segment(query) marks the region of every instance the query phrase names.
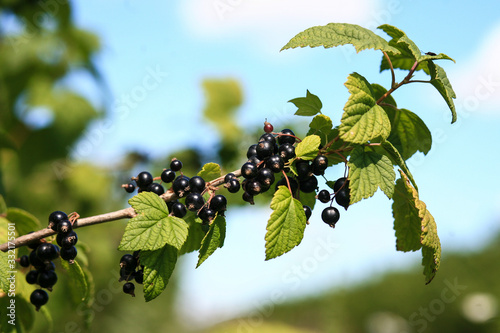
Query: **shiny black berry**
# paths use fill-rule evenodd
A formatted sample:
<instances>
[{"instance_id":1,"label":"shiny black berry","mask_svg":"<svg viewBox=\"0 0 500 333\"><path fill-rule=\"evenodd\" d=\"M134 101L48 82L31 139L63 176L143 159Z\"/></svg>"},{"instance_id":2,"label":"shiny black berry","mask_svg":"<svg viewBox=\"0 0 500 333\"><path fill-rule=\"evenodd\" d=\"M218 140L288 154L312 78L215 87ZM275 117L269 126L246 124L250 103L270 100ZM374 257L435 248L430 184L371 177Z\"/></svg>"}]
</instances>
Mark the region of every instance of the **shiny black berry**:
<instances>
[{"instance_id":1,"label":"shiny black berry","mask_svg":"<svg viewBox=\"0 0 500 333\"><path fill-rule=\"evenodd\" d=\"M310 207L306 205L303 205L304 212L306 217L306 221L308 221L312 214L312 211Z\"/></svg>"},{"instance_id":2,"label":"shiny black berry","mask_svg":"<svg viewBox=\"0 0 500 333\"><path fill-rule=\"evenodd\" d=\"M233 174L235 173L229 173L227 174L226 174L224 178L224 182L227 183L231 180L230 179L236 178L237 177Z\"/></svg>"},{"instance_id":3,"label":"shiny black berry","mask_svg":"<svg viewBox=\"0 0 500 333\"><path fill-rule=\"evenodd\" d=\"M184 197L189 191L189 178L185 176L181 175L182 176L179 176L173 181L172 188L175 194L179 197Z\"/></svg>"},{"instance_id":4,"label":"shiny black berry","mask_svg":"<svg viewBox=\"0 0 500 333\"><path fill-rule=\"evenodd\" d=\"M57 244L63 248L69 248L77 244L78 238L76 232L72 231L67 234L58 234L56 238L56 240Z\"/></svg>"},{"instance_id":5,"label":"shiny black berry","mask_svg":"<svg viewBox=\"0 0 500 333\"><path fill-rule=\"evenodd\" d=\"M175 179L176 175L175 171L174 171L170 169L167 169L163 170L160 176L161 180L166 183L170 183L171 182Z\"/></svg>"},{"instance_id":6,"label":"shiny black berry","mask_svg":"<svg viewBox=\"0 0 500 333\"><path fill-rule=\"evenodd\" d=\"M326 203L330 201L330 194L328 190L322 190L318 193L317 198L318 200L323 203Z\"/></svg>"},{"instance_id":7,"label":"shiny black berry","mask_svg":"<svg viewBox=\"0 0 500 333\"><path fill-rule=\"evenodd\" d=\"M47 292L41 289L36 289L31 293L30 298L30 302L36 307L36 311L38 311L39 310L41 306L45 305L48 301L48 296Z\"/></svg>"},{"instance_id":8,"label":"shiny black berry","mask_svg":"<svg viewBox=\"0 0 500 333\"><path fill-rule=\"evenodd\" d=\"M148 171L144 171L140 173L139 173L137 177L136 182L137 185L141 190L146 191L149 185L153 183L153 176Z\"/></svg>"},{"instance_id":9,"label":"shiny black berry","mask_svg":"<svg viewBox=\"0 0 500 333\"><path fill-rule=\"evenodd\" d=\"M347 178L345 177L341 177L335 181L333 189L334 189L334 192L337 192L342 188L348 187L349 183Z\"/></svg>"},{"instance_id":10,"label":"shiny black berry","mask_svg":"<svg viewBox=\"0 0 500 333\"><path fill-rule=\"evenodd\" d=\"M29 284L35 284L37 282L38 276L38 271L36 270L30 270L26 275L26 282Z\"/></svg>"},{"instance_id":11,"label":"shiny black berry","mask_svg":"<svg viewBox=\"0 0 500 333\"><path fill-rule=\"evenodd\" d=\"M251 158L252 156L256 156L257 154L257 144L252 144L248 149L246 154L247 158Z\"/></svg>"},{"instance_id":12,"label":"shiny black berry","mask_svg":"<svg viewBox=\"0 0 500 333\"><path fill-rule=\"evenodd\" d=\"M315 157L315 158L312 162L311 167L311 171L316 175L323 175L325 170L328 166L328 158L323 155L319 155Z\"/></svg>"},{"instance_id":13,"label":"shiny black berry","mask_svg":"<svg viewBox=\"0 0 500 333\"><path fill-rule=\"evenodd\" d=\"M281 145L288 143L292 145L294 144L296 140L294 136L295 136L294 132L292 130L288 129L284 129L281 131L281 135L278 136L278 144Z\"/></svg>"},{"instance_id":14,"label":"shiny black berry","mask_svg":"<svg viewBox=\"0 0 500 333\"><path fill-rule=\"evenodd\" d=\"M135 190L135 185L133 183L129 183L124 186L123 187L127 193L133 193Z\"/></svg>"},{"instance_id":15,"label":"shiny black berry","mask_svg":"<svg viewBox=\"0 0 500 333\"><path fill-rule=\"evenodd\" d=\"M171 212L175 217L182 218L187 214L187 210L185 205L180 202L176 202L172 205Z\"/></svg>"},{"instance_id":16,"label":"shiny black berry","mask_svg":"<svg viewBox=\"0 0 500 333\"><path fill-rule=\"evenodd\" d=\"M323 221L333 227L336 224L340 217L340 214L336 207L328 207L323 210L323 211L321 216Z\"/></svg>"},{"instance_id":17,"label":"shiny black berry","mask_svg":"<svg viewBox=\"0 0 500 333\"><path fill-rule=\"evenodd\" d=\"M210 208L216 211L217 212L222 212L226 210L227 204L227 200L225 196L223 195L218 194L213 197L210 202Z\"/></svg>"},{"instance_id":18,"label":"shiny black berry","mask_svg":"<svg viewBox=\"0 0 500 333\"><path fill-rule=\"evenodd\" d=\"M170 169L176 172L181 170L183 165L181 161L176 159L173 159L170 164Z\"/></svg>"},{"instance_id":19,"label":"shiny black berry","mask_svg":"<svg viewBox=\"0 0 500 333\"><path fill-rule=\"evenodd\" d=\"M298 179L301 180L308 178L310 175L310 166L309 161L303 160L297 160L295 163Z\"/></svg>"},{"instance_id":20,"label":"shiny black berry","mask_svg":"<svg viewBox=\"0 0 500 333\"><path fill-rule=\"evenodd\" d=\"M72 263L76 257L77 255L77 250L75 246L72 246L68 248L61 248L60 254L62 259L67 261L70 263Z\"/></svg>"},{"instance_id":21,"label":"shiny black berry","mask_svg":"<svg viewBox=\"0 0 500 333\"><path fill-rule=\"evenodd\" d=\"M274 151L274 144L273 144L269 141L262 141L260 142L259 142L256 149L257 153L257 157L262 160L272 155Z\"/></svg>"},{"instance_id":22,"label":"shiny black berry","mask_svg":"<svg viewBox=\"0 0 500 333\"><path fill-rule=\"evenodd\" d=\"M300 184L300 190L305 193L310 193L314 192L317 188L318 187L318 183L317 178L313 175L312 175L305 179L300 181L299 186Z\"/></svg>"},{"instance_id":23,"label":"shiny black berry","mask_svg":"<svg viewBox=\"0 0 500 333\"><path fill-rule=\"evenodd\" d=\"M39 258L38 258L36 250L32 250L34 251L30 252L29 257L30 264L37 269L41 268L44 266L44 262Z\"/></svg>"},{"instance_id":24,"label":"shiny black berry","mask_svg":"<svg viewBox=\"0 0 500 333\"><path fill-rule=\"evenodd\" d=\"M264 133L259 139L259 143L265 141L270 142L273 147L273 149L276 143L276 138L270 133Z\"/></svg>"},{"instance_id":25,"label":"shiny black berry","mask_svg":"<svg viewBox=\"0 0 500 333\"><path fill-rule=\"evenodd\" d=\"M217 212L213 209L209 208L205 206L205 207L202 208L198 214L198 217L203 221L208 222L212 221L215 217Z\"/></svg>"},{"instance_id":26,"label":"shiny black berry","mask_svg":"<svg viewBox=\"0 0 500 333\"><path fill-rule=\"evenodd\" d=\"M266 162L266 167L270 169L272 172L277 173L281 172L283 170L284 166L284 161L280 156L275 154L269 157Z\"/></svg>"},{"instance_id":27,"label":"shiny black berry","mask_svg":"<svg viewBox=\"0 0 500 333\"><path fill-rule=\"evenodd\" d=\"M198 176L193 176L195 177L190 178L189 182L190 192L192 192L201 193L205 188L205 181L202 177Z\"/></svg>"},{"instance_id":28,"label":"shiny black berry","mask_svg":"<svg viewBox=\"0 0 500 333\"><path fill-rule=\"evenodd\" d=\"M268 168L263 168L259 170L257 175L256 178L260 183L268 187L272 185L274 183L275 179L275 178L274 174L272 170Z\"/></svg>"},{"instance_id":29,"label":"shiny black berry","mask_svg":"<svg viewBox=\"0 0 500 333\"><path fill-rule=\"evenodd\" d=\"M49 226L53 231L57 231L57 225L60 221L64 220L68 220L68 218L67 214L61 211L53 211L49 216Z\"/></svg>"},{"instance_id":30,"label":"shiny black berry","mask_svg":"<svg viewBox=\"0 0 500 333\"><path fill-rule=\"evenodd\" d=\"M249 179L245 186L245 191L252 195L253 196L257 195L261 193L263 188L262 184L256 179Z\"/></svg>"},{"instance_id":31,"label":"shiny black berry","mask_svg":"<svg viewBox=\"0 0 500 333\"><path fill-rule=\"evenodd\" d=\"M61 220L57 226L57 230L59 234L66 234L72 231L72 225L70 221L68 220L63 220L62 222Z\"/></svg>"},{"instance_id":32,"label":"shiny black berry","mask_svg":"<svg viewBox=\"0 0 500 333\"><path fill-rule=\"evenodd\" d=\"M148 186L147 191L150 192L154 193L158 195L161 195L166 192L165 191L164 187L161 184L157 183L153 183Z\"/></svg>"},{"instance_id":33,"label":"shiny black berry","mask_svg":"<svg viewBox=\"0 0 500 333\"><path fill-rule=\"evenodd\" d=\"M335 196L335 201L336 199L337 204L343 207L347 210L350 204L350 191L348 187L344 187L337 192Z\"/></svg>"},{"instance_id":34,"label":"shiny black berry","mask_svg":"<svg viewBox=\"0 0 500 333\"><path fill-rule=\"evenodd\" d=\"M240 183L238 179L236 178L232 178L224 185L230 193L236 193L239 191L240 187Z\"/></svg>"},{"instance_id":35,"label":"shiny black berry","mask_svg":"<svg viewBox=\"0 0 500 333\"><path fill-rule=\"evenodd\" d=\"M241 168L241 174L244 178L249 179L254 178L257 174L258 170L257 165L253 163L248 162L244 164L243 164Z\"/></svg>"},{"instance_id":36,"label":"shiny black berry","mask_svg":"<svg viewBox=\"0 0 500 333\"><path fill-rule=\"evenodd\" d=\"M120 267L123 268L124 268L129 271L132 271L136 269L138 263L136 258L131 254L125 254L121 257L120 262Z\"/></svg>"},{"instance_id":37,"label":"shiny black berry","mask_svg":"<svg viewBox=\"0 0 500 333\"><path fill-rule=\"evenodd\" d=\"M124 293L132 295L134 298L135 296L135 292L134 294L135 289L135 285L133 283L129 282L128 282L123 285L123 291Z\"/></svg>"},{"instance_id":38,"label":"shiny black berry","mask_svg":"<svg viewBox=\"0 0 500 333\"><path fill-rule=\"evenodd\" d=\"M36 251L36 256L42 261L48 261L53 260L59 257L59 247L56 245L49 243L41 243L43 244L39 245Z\"/></svg>"},{"instance_id":39,"label":"shiny black berry","mask_svg":"<svg viewBox=\"0 0 500 333\"><path fill-rule=\"evenodd\" d=\"M298 184L296 180L294 178L288 177L288 183L287 183L287 179L284 177L280 179L276 184L275 190L279 190L278 189L279 186L283 186L288 187L288 184L289 182L292 193L296 193L296 192L298 188Z\"/></svg>"},{"instance_id":40,"label":"shiny black berry","mask_svg":"<svg viewBox=\"0 0 500 333\"><path fill-rule=\"evenodd\" d=\"M254 196L247 192L244 192L242 196L242 199L247 202L251 204L252 205L254 205Z\"/></svg>"},{"instance_id":41,"label":"shiny black berry","mask_svg":"<svg viewBox=\"0 0 500 333\"><path fill-rule=\"evenodd\" d=\"M29 257L26 255L24 255L19 258L19 263L21 267L29 267L30 263L29 261Z\"/></svg>"},{"instance_id":42,"label":"shiny black berry","mask_svg":"<svg viewBox=\"0 0 500 333\"><path fill-rule=\"evenodd\" d=\"M196 193L190 193L186 196L185 203L186 208L191 211L197 211L205 204L203 196L199 193L194 192Z\"/></svg>"},{"instance_id":43,"label":"shiny black berry","mask_svg":"<svg viewBox=\"0 0 500 333\"><path fill-rule=\"evenodd\" d=\"M143 284L144 278L143 269L141 269L137 271L135 275L135 279L136 283L141 284Z\"/></svg>"},{"instance_id":44,"label":"shiny black berry","mask_svg":"<svg viewBox=\"0 0 500 333\"><path fill-rule=\"evenodd\" d=\"M37 284L41 286L40 287L49 289L49 290L56 284L58 277L57 279L57 274L52 270L48 270L46 271L42 271L38 273Z\"/></svg>"},{"instance_id":45,"label":"shiny black berry","mask_svg":"<svg viewBox=\"0 0 500 333\"><path fill-rule=\"evenodd\" d=\"M295 151L295 147L292 145L288 143L286 143L281 145L280 144L278 151L279 156L286 162L290 159L296 156Z\"/></svg>"}]
</instances>

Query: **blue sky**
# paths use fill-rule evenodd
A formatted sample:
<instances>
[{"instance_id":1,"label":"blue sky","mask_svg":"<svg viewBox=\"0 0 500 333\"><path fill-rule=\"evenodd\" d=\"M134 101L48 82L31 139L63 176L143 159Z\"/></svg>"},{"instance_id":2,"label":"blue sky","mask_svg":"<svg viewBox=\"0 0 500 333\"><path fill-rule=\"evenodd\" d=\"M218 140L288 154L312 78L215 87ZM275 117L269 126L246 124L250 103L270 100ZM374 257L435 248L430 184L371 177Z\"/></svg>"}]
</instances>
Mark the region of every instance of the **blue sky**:
<instances>
[{"instance_id":1,"label":"blue sky","mask_svg":"<svg viewBox=\"0 0 500 333\"><path fill-rule=\"evenodd\" d=\"M277 128L293 119L294 106L286 101L305 94L307 88L322 99L325 113L338 123L348 94L343 84L350 72L358 71L370 81L387 85L390 81L390 73L378 73L380 52L366 51L358 54L349 46L326 50L322 48L279 51L282 46L297 33L311 26L335 22L355 23L370 28L386 23L402 28L425 52L446 53L458 62L440 62L445 68L458 96L456 102L459 120L453 125L446 105L437 92L426 85L401 89L394 94L398 104L419 114L433 133L434 145L427 156L417 155L408 163L419 185L420 196L436 219L444 253L454 250L473 249L482 246L499 227L500 205L500 178L496 174L499 159L495 149L500 125L500 5L497 0L477 2L463 1L370 1L366 0L344 1L201 1L110 1L75 1L75 18L78 25L96 32L101 38L103 48L96 60L111 90L112 97L106 101L109 111L107 118L113 124L93 146L89 153L75 156L108 165L115 163L127 149L139 149L160 157L191 143L209 147L216 143L210 139L211 127L201 121L200 113L204 104L201 79L235 77L243 85L245 100L239 115L242 123L259 124L267 117ZM264 262L264 236L269 210L250 207L228 211L228 231L225 246L195 271L196 255L191 255L182 262L182 296L179 302L180 314L199 324L228 317L245 310L324 290L333 286L347 286L389 269L397 269L419 262L421 253L399 253L395 251L390 202L380 192L374 198L357 204L344 213L335 231L326 227L315 212L301 245L289 253L270 262ZM99 91L80 80L75 80L75 87L99 104ZM102 128L102 123L96 123L88 135ZM125 96L134 94L136 98L127 104ZM342 171L332 169L332 179Z\"/></svg>"}]
</instances>

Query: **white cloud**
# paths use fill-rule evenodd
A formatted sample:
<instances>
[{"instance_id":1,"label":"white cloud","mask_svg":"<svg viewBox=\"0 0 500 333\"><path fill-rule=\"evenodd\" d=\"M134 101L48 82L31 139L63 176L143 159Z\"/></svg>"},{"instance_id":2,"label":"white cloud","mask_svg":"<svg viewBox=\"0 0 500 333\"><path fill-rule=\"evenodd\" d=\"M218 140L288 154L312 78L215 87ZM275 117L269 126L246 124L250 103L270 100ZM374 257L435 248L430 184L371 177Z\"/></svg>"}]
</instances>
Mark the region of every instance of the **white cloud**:
<instances>
[{"instance_id":1,"label":"white cloud","mask_svg":"<svg viewBox=\"0 0 500 333\"><path fill-rule=\"evenodd\" d=\"M458 64L457 69L452 71L449 76L455 92L457 96L457 110L464 112L489 112L493 111L499 114L500 98L500 65L497 63L500 58L500 21L483 40L478 48L472 55L470 59L464 63Z\"/></svg>"},{"instance_id":2,"label":"white cloud","mask_svg":"<svg viewBox=\"0 0 500 333\"><path fill-rule=\"evenodd\" d=\"M394 0L378 5L378 1L362 0L349 1L331 0L312 0L308 1L292 0L275 0L271 1L257 0L195 0L180 2L181 17L183 17L188 28L198 38L219 40L231 37L244 38L250 36L268 45L272 42L275 48L275 42L287 41L297 33L311 26L322 25L332 22L342 22L358 24L373 29L380 24L390 22L393 15L397 14L402 10L400 0Z\"/></svg>"}]
</instances>

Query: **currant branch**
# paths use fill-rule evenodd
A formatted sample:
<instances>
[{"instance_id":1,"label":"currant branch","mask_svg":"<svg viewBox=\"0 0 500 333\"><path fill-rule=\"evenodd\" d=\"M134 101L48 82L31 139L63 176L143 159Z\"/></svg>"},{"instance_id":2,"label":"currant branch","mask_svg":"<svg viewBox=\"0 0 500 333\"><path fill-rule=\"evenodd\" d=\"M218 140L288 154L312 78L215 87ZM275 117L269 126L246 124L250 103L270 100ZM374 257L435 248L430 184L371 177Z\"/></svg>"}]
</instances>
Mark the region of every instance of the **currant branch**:
<instances>
[{"instance_id":1,"label":"currant branch","mask_svg":"<svg viewBox=\"0 0 500 333\"><path fill-rule=\"evenodd\" d=\"M79 219L76 220L73 225L73 229L103 223L129 218L132 218L138 214L130 207L116 211ZM12 241L4 243L0 245L0 251L5 252L11 249L21 247L37 240L41 240L47 237L57 234L57 231L55 231L50 228L46 228L21 236ZM167 191L159 197L166 202L174 201L179 197L172 191ZM207 186L215 187L223 184L225 175L208 182ZM232 172L237 177L241 176L241 170L237 170Z\"/></svg>"}]
</instances>

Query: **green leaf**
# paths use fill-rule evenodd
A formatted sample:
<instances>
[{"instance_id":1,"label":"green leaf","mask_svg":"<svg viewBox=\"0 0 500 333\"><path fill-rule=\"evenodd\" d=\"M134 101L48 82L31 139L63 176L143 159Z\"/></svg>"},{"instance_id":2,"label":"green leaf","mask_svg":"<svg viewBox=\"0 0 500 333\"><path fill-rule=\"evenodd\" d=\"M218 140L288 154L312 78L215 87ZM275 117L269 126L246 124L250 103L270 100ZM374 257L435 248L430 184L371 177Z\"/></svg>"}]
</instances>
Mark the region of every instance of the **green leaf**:
<instances>
[{"instance_id":1,"label":"green leaf","mask_svg":"<svg viewBox=\"0 0 500 333\"><path fill-rule=\"evenodd\" d=\"M306 221L305 214L301 202L294 198L285 186L280 186L274 195L270 206L273 211L267 225L265 238L266 244L266 260L275 258L289 251L300 243L303 237Z\"/></svg>"},{"instance_id":2,"label":"green leaf","mask_svg":"<svg viewBox=\"0 0 500 333\"><path fill-rule=\"evenodd\" d=\"M303 205L307 205L308 206L313 210L317 201L316 196L316 192L306 193L301 192L300 195L300 201Z\"/></svg>"},{"instance_id":3,"label":"green leaf","mask_svg":"<svg viewBox=\"0 0 500 333\"><path fill-rule=\"evenodd\" d=\"M413 41L407 37L405 33L399 29L393 26L387 24L383 24L377 28L381 29L393 38L389 41L389 45L399 50L403 54L411 55L415 61L419 59L421 55L421 51Z\"/></svg>"},{"instance_id":4,"label":"green leaf","mask_svg":"<svg viewBox=\"0 0 500 333\"><path fill-rule=\"evenodd\" d=\"M357 146L352 152L351 156L348 163L349 172L351 204L370 197L376 192L379 187L385 193L388 198L392 197L394 189L395 173L393 169L393 165L388 157L372 151L365 151L364 146Z\"/></svg>"},{"instance_id":5,"label":"green leaf","mask_svg":"<svg viewBox=\"0 0 500 333\"><path fill-rule=\"evenodd\" d=\"M392 145L390 141L386 141L382 143L381 142L381 146L385 151L387 153L389 158L393 161L393 164L398 165L408 177L412 183L414 187L418 190L418 188L411 173L402 157L401 156L399 152L394 145Z\"/></svg>"},{"instance_id":6,"label":"green leaf","mask_svg":"<svg viewBox=\"0 0 500 333\"><path fill-rule=\"evenodd\" d=\"M143 287L145 300L148 302L154 299L161 294L166 287L175 267L178 255L178 250L174 247L167 244L163 247L154 251L140 251L140 261L143 266L144 264L144 280Z\"/></svg>"},{"instance_id":7,"label":"green leaf","mask_svg":"<svg viewBox=\"0 0 500 333\"><path fill-rule=\"evenodd\" d=\"M304 138L300 143L298 143L295 149L296 157L305 160L310 160L314 159L317 155L319 150L319 145L321 144L321 140L319 136L315 135L309 135Z\"/></svg>"},{"instance_id":8,"label":"green leaf","mask_svg":"<svg viewBox=\"0 0 500 333\"><path fill-rule=\"evenodd\" d=\"M298 109L295 113L295 115L304 116L312 116L318 114L316 113L321 113L322 103L320 99L315 95L311 93L307 89L306 97L302 97L293 99L288 101L294 104Z\"/></svg>"},{"instance_id":9,"label":"green leaf","mask_svg":"<svg viewBox=\"0 0 500 333\"><path fill-rule=\"evenodd\" d=\"M199 259L196 268L198 268L208 257L214 253L217 248L222 248L225 239L226 229L226 219L222 216L218 215L213 221L210 226L209 230L203 239L202 242L199 254Z\"/></svg>"},{"instance_id":10,"label":"green leaf","mask_svg":"<svg viewBox=\"0 0 500 333\"><path fill-rule=\"evenodd\" d=\"M434 218L427 209L425 203L419 199L418 192L411 184L408 178L404 172L399 170L401 177L396 183L393 207L394 224L394 228L396 235L396 246L398 251L415 251L422 248L422 262L426 283L430 283L434 277L440 265L441 249L440 241L437 232L437 227Z\"/></svg>"},{"instance_id":11,"label":"green leaf","mask_svg":"<svg viewBox=\"0 0 500 333\"><path fill-rule=\"evenodd\" d=\"M431 79L430 83L438 90L441 95L445 100L451 111L452 115L452 119L451 123L453 123L457 120L457 116L455 107L453 99L455 99L456 95L447 77L446 73L443 68L435 64L431 61L428 61L429 70L430 70Z\"/></svg>"},{"instance_id":12,"label":"green leaf","mask_svg":"<svg viewBox=\"0 0 500 333\"><path fill-rule=\"evenodd\" d=\"M340 138L347 142L356 143L365 143L371 140L379 138L383 140L389 136L391 129L390 122L384 109L376 104L376 100L374 97L374 93L370 84L365 78L357 73L351 73L345 85L351 94L344 108L344 112L339 127Z\"/></svg>"},{"instance_id":13,"label":"green leaf","mask_svg":"<svg viewBox=\"0 0 500 333\"><path fill-rule=\"evenodd\" d=\"M9 262L9 253L7 252L0 252L0 289L6 292L9 290L9 286L10 284L8 279L12 276L8 272L12 270L9 265L8 260Z\"/></svg>"},{"instance_id":14,"label":"green leaf","mask_svg":"<svg viewBox=\"0 0 500 333\"><path fill-rule=\"evenodd\" d=\"M84 303L88 302L90 295L89 281L88 281L87 277L79 263L75 260L73 264L69 264L66 260L61 260L61 266L67 271L68 275L68 280L71 281L72 286L72 290L75 291L75 296L74 303L77 304Z\"/></svg>"},{"instance_id":15,"label":"green leaf","mask_svg":"<svg viewBox=\"0 0 500 333\"><path fill-rule=\"evenodd\" d=\"M15 224L15 227L19 235L24 235L29 233L29 232L41 229L41 225L39 221L35 216L24 210L17 208L7 208L7 219L11 222Z\"/></svg>"},{"instance_id":16,"label":"green leaf","mask_svg":"<svg viewBox=\"0 0 500 333\"><path fill-rule=\"evenodd\" d=\"M315 116L310 123L309 126L311 130L318 131L326 133L328 133L332 130L333 124L331 119L327 116L323 114L321 114Z\"/></svg>"},{"instance_id":17,"label":"green leaf","mask_svg":"<svg viewBox=\"0 0 500 333\"><path fill-rule=\"evenodd\" d=\"M377 100L382 97L386 92L387 94L387 89L384 87L376 83L372 83L371 86L373 92L373 96L375 100ZM383 100L384 104L388 104L393 106L397 109L397 105L392 95L389 95ZM387 110L386 108L383 109Z\"/></svg>"},{"instance_id":18,"label":"green leaf","mask_svg":"<svg viewBox=\"0 0 500 333\"><path fill-rule=\"evenodd\" d=\"M386 106L385 110L391 122L391 132L387 140L391 142L398 150L405 161L418 151L427 154L431 148L432 144L432 136L430 131L421 118L409 110L405 109L394 109Z\"/></svg>"},{"instance_id":19,"label":"green leaf","mask_svg":"<svg viewBox=\"0 0 500 333\"><path fill-rule=\"evenodd\" d=\"M41 313L47 322L47 325L45 329L46 332L51 333L53 332L53 319L51 313L47 307L46 306L42 306L39 311L39 313Z\"/></svg>"},{"instance_id":20,"label":"green leaf","mask_svg":"<svg viewBox=\"0 0 500 333\"><path fill-rule=\"evenodd\" d=\"M183 219L188 225L188 235L186 240L179 252L179 256L180 255L188 253L199 250L201 246L201 243L205 235L201 227L201 219L197 218L196 213L188 211L187 215Z\"/></svg>"},{"instance_id":21,"label":"green leaf","mask_svg":"<svg viewBox=\"0 0 500 333\"><path fill-rule=\"evenodd\" d=\"M221 167L216 163L208 163L203 166L201 171L197 175L201 177L206 181L210 181L217 178L221 176Z\"/></svg>"},{"instance_id":22,"label":"green leaf","mask_svg":"<svg viewBox=\"0 0 500 333\"><path fill-rule=\"evenodd\" d=\"M164 247L165 244L170 244L179 250L186 240L188 233L188 225L181 219L173 216L169 216L168 209L164 201L156 194L149 192L143 192L129 199L129 204L133 207L138 215L131 219L128 223L118 249L127 251L144 250L156 250Z\"/></svg>"},{"instance_id":23,"label":"green leaf","mask_svg":"<svg viewBox=\"0 0 500 333\"><path fill-rule=\"evenodd\" d=\"M389 45L387 41L370 30L354 24L340 23L330 23L325 26L316 26L307 29L293 37L281 50L299 47L315 47L322 46L326 48L349 44L353 45L357 52L367 49L381 50L398 54L399 50Z\"/></svg>"}]
</instances>

